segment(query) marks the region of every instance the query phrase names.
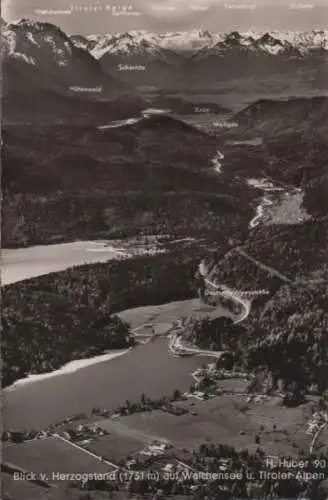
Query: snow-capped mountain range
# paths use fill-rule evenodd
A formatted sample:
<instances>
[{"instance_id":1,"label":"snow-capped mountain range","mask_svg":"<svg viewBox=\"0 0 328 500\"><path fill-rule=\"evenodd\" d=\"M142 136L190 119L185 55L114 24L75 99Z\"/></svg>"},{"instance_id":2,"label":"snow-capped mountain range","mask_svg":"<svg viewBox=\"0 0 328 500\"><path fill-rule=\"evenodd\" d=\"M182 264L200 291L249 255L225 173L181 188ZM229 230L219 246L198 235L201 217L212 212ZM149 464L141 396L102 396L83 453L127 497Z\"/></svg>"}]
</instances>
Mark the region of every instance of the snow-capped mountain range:
<instances>
[{"instance_id":1,"label":"snow-capped mountain range","mask_svg":"<svg viewBox=\"0 0 328 500\"><path fill-rule=\"evenodd\" d=\"M78 35L74 35L70 37L74 44L78 47L89 51L96 59L100 59L101 57L107 50L108 45L114 36L115 35L108 34L104 35L92 35L85 37Z\"/></svg>"},{"instance_id":2,"label":"snow-capped mountain range","mask_svg":"<svg viewBox=\"0 0 328 500\"><path fill-rule=\"evenodd\" d=\"M174 60L180 62L180 56L175 52L167 48L163 47L152 36L142 36L137 32L131 32L112 36L109 40L106 38L106 44L101 42L90 52L97 58L102 61L108 56L135 57L146 56L148 60L161 60L168 63L174 62Z\"/></svg>"},{"instance_id":3,"label":"snow-capped mountain range","mask_svg":"<svg viewBox=\"0 0 328 500\"><path fill-rule=\"evenodd\" d=\"M328 51L328 30L316 30L308 32L275 31L267 32L260 32L250 31L241 33L237 32L212 34L207 31L194 29L188 32L176 32L157 34L141 30L123 33L100 35L92 35L85 37L83 47L89 50L95 58L100 59L107 53L125 55L148 49L149 52L162 49L183 54L193 52L213 50L221 51L230 48L233 44L247 50L258 51L273 55L292 51L302 56L318 50Z\"/></svg>"},{"instance_id":4,"label":"snow-capped mountain range","mask_svg":"<svg viewBox=\"0 0 328 500\"><path fill-rule=\"evenodd\" d=\"M269 32L258 32L252 31L241 33L236 31L228 33L217 33L213 34L205 30L193 30L186 32L154 33L141 30L122 33L84 36L78 35L68 36L58 27L52 24L23 19L7 25L2 19L2 35L4 55L23 60L27 63L35 65L41 53L51 55L59 66L67 66L76 49L89 52L94 59L100 60L107 55L112 55L126 57L141 55L146 55L154 59L158 58L167 62L171 62L175 55L179 54L185 57L201 58L210 55L219 55L237 47L244 50L272 55L288 53L303 56L320 51L328 51L328 30L316 30L308 32L275 31Z\"/></svg>"},{"instance_id":5,"label":"snow-capped mountain range","mask_svg":"<svg viewBox=\"0 0 328 500\"><path fill-rule=\"evenodd\" d=\"M255 52L262 54L275 56L280 55L288 55L298 57L304 57L315 53L328 51L328 31L304 33L278 32L272 32L254 33L256 32L240 33L235 31L225 35L221 36L220 40L213 44L202 49L195 54L196 58L206 57L214 55L223 55L231 49L238 49L242 51Z\"/></svg>"},{"instance_id":6,"label":"snow-capped mountain range","mask_svg":"<svg viewBox=\"0 0 328 500\"><path fill-rule=\"evenodd\" d=\"M33 85L43 82L48 86L59 86L69 88L73 86L121 88L115 80L134 86L177 87L187 87L195 82L203 88L207 85L215 86L218 80L253 76L265 79L270 74L278 75L287 72L297 75L299 70L304 68L312 81L320 74L323 82L327 66L328 44L328 31L318 30L307 32L250 32L211 33L205 30L193 30L186 32L175 32L158 34L142 30L123 33L85 36L65 34L58 26L48 23L24 19L7 25L2 19L2 52L6 72L14 74L11 81L20 80L32 81Z\"/></svg>"},{"instance_id":7,"label":"snow-capped mountain range","mask_svg":"<svg viewBox=\"0 0 328 500\"><path fill-rule=\"evenodd\" d=\"M95 58L99 59L108 51L117 51L126 52L135 45L135 49L146 42L151 45L164 49L180 52L185 52L194 51L219 41L219 36L210 34L208 31L194 29L189 32L173 32L156 34L142 30L135 30L124 33L120 33L100 35L91 35L84 37L74 34L71 38L75 44L90 51ZM116 47L112 47L114 43Z\"/></svg>"},{"instance_id":8,"label":"snow-capped mountain range","mask_svg":"<svg viewBox=\"0 0 328 500\"><path fill-rule=\"evenodd\" d=\"M272 74L278 75L289 71L295 74L304 66L310 78L316 78L314 71L320 71L319 67L326 67L328 52L328 31L294 32L259 32L251 31L243 33L236 32L211 34L207 31L193 30L189 32L168 33L158 34L145 31L131 31L124 33L85 37L83 45L100 63L104 70L118 79L134 85L162 87L181 86L196 84L202 87L206 85L214 86L220 80L253 75L260 78L265 78ZM118 71L117 68L123 65L134 67L143 64L146 71Z\"/></svg>"}]
</instances>

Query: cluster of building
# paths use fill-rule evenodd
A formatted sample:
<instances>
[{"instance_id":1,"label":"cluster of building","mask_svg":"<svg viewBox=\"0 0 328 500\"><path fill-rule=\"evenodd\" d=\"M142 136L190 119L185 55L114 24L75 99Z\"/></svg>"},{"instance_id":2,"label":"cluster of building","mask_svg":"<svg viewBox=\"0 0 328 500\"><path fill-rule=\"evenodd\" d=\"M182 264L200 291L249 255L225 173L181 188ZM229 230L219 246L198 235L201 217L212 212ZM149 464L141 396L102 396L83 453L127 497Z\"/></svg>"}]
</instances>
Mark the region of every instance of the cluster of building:
<instances>
[{"instance_id":1,"label":"cluster of building","mask_svg":"<svg viewBox=\"0 0 328 500\"><path fill-rule=\"evenodd\" d=\"M323 426L327 424L328 426L328 414L322 411L318 412L315 412L310 419L308 423L308 428L306 432L309 435L315 435L322 427Z\"/></svg>"}]
</instances>

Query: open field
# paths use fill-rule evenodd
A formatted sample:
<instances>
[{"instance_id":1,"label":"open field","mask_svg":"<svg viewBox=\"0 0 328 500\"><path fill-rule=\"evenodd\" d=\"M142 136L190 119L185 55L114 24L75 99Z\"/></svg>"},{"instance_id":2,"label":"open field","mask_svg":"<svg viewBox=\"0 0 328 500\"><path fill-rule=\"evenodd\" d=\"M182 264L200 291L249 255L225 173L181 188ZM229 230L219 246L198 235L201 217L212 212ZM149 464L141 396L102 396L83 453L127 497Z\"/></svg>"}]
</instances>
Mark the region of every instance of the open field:
<instances>
[{"instance_id":1,"label":"open field","mask_svg":"<svg viewBox=\"0 0 328 500\"><path fill-rule=\"evenodd\" d=\"M1 496L2 500L11 499L38 500L42 498L43 499L54 498L56 497L50 497L50 490L47 489L30 482L26 481L22 481L14 480L12 476L8 474L2 473L1 476Z\"/></svg>"},{"instance_id":2,"label":"open field","mask_svg":"<svg viewBox=\"0 0 328 500\"><path fill-rule=\"evenodd\" d=\"M47 489L27 481L15 480L8 474L1 474L1 496L2 500L82 500L86 498L85 493L77 489L72 489L64 485L54 485L54 487ZM92 500L108 500L109 496L108 492L96 491L92 491ZM112 500L126 500L128 497L126 492L117 493L113 493Z\"/></svg>"},{"instance_id":3,"label":"open field","mask_svg":"<svg viewBox=\"0 0 328 500\"><path fill-rule=\"evenodd\" d=\"M269 399L263 402L247 402L244 396L232 396L224 395L205 401L199 401L192 399L178 404L189 409L195 414L188 413L180 416L175 416L158 410L150 413L136 414L121 418L119 423L127 429L127 434L135 432L142 432L147 436L159 436L178 447L185 448L195 448L203 442L211 442L231 445L239 449L247 448L253 452L258 446L255 442L255 436L260 435L260 447L269 455L290 456L299 456L299 449L307 450L312 437L305 434L309 405L303 405L297 408L285 408L278 405L278 400L274 398Z\"/></svg>"},{"instance_id":4,"label":"open field","mask_svg":"<svg viewBox=\"0 0 328 500\"><path fill-rule=\"evenodd\" d=\"M278 200L268 207L266 207L264 211L263 224L267 225L274 224L298 224L304 220L308 220L310 217L302 206L304 194L299 192L293 193L287 193L279 194Z\"/></svg>"},{"instance_id":5,"label":"open field","mask_svg":"<svg viewBox=\"0 0 328 500\"><path fill-rule=\"evenodd\" d=\"M224 392L235 393L241 393L246 394L247 390L247 386L249 385L249 381L247 379L243 378L226 378L228 379L223 379L219 380L218 384L217 384L219 388L223 390Z\"/></svg>"},{"instance_id":6,"label":"open field","mask_svg":"<svg viewBox=\"0 0 328 500\"><path fill-rule=\"evenodd\" d=\"M113 463L117 463L121 460L125 460L130 456L141 451L147 444L153 441L150 436L143 436L141 432L136 431L133 429L126 428L126 433L124 433L124 428L120 433L118 429L115 429L115 425L111 426L111 422L105 421L102 428L110 429L110 435L102 436L99 437L89 443L83 445L84 448L113 462Z\"/></svg>"},{"instance_id":7,"label":"open field","mask_svg":"<svg viewBox=\"0 0 328 500\"><path fill-rule=\"evenodd\" d=\"M217 317L225 313L224 308L207 306L198 299L189 299L191 300L178 301L156 306L151 306L139 307L122 311L118 315L123 320L129 323L131 327L137 334L146 333L150 333L149 330L153 326L156 335L161 335L166 332L171 328L174 321L180 318L193 316L202 317Z\"/></svg>"},{"instance_id":8,"label":"open field","mask_svg":"<svg viewBox=\"0 0 328 500\"><path fill-rule=\"evenodd\" d=\"M121 418L118 420L107 419L96 422L96 426L97 425L110 433L114 433L119 436L123 436L125 438L133 439L139 441L142 446L148 445L156 441L160 440L165 441L170 441L154 430L152 433L150 429L145 430L141 428L130 426L128 422L126 426L125 418ZM140 415L163 413L160 409L157 413L157 411L142 413Z\"/></svg>"},{"instance_id":9,"label":"open field","mask_svg":"<svg viewBox=\"0 0 328 500\"><path fill-rule=\"evenodd\" d=\"M3 448L3 460L31 472L48 474L48 479L50 483L57 480L52 477L52 473L104 473L113 470L111 467L88 454L83 451L76 448L71 444L56 437L50 437L50 438L35 440L20 444L8 445Z\"/></svg>"}]
</instances>

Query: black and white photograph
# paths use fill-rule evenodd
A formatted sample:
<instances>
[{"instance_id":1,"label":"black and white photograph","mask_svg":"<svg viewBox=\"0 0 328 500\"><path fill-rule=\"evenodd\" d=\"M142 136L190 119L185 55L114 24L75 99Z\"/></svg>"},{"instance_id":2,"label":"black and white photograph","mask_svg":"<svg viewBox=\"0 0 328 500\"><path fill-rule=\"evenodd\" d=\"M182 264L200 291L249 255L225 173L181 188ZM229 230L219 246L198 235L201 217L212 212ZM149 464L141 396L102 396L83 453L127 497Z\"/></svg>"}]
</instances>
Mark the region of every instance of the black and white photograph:
<instances>
[{"instance_id":1,"label":"black and white photograph","mask_svg":"<svg viewBox=\"0 0 328 500\"><path fill-rule=\"evenodd\" d=\"M1 13L1 424L1 500L328 500L328 2L322 0L151 0L21 0L2 0Z\"/></svg>"}]
</instances>

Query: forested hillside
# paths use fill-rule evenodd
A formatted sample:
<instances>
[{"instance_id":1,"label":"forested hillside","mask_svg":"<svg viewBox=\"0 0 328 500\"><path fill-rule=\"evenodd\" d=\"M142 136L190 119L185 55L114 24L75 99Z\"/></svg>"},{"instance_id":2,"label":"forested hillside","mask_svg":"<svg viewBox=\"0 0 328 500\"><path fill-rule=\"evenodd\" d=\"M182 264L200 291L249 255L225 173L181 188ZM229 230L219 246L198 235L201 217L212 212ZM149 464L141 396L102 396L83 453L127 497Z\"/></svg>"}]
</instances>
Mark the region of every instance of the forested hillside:
<instances>
[{"instance_id":1,"label":"forested hillside","mask_svg":"<svg viewBox=\"0 0 328 500\"><path fill-rule=\"evenodd\" d=\"M150 234L178 234L183 235L225 232L227 227L238 232L247 222L252 212L255 190L244 184L218 175L210 162L217 152L217 139L179 121L166 117L146 119L132 126L101 130L84 126L70 126L34 127L11 127L4 129L3 174L4 197L3 206L4 215L3 246L42 243L79 239L134 235L146 232Z\"/></svg>"},{"instance_id":2,"label":"forested hillside","mask_svg":"<svg viewBox=\"0 0 328 500\"><path fill-rule=\"evenodd\" d=\"M2 336L3 360L3 384L7 385L29 373L40 373L57 369L70 360L93 356L107 349L115 349L130 346L132 342L128 326L113 314L123 309L140 305L158 304L173 300L189 298L196 295L193 277L197 260L192 254L182 256L181 253L154 257L139 257L124 261L82 266L24 281L3 288L2 301L3 331Z\"/></svg>"},{"instance_id":3,"label":"forested hillside","mask_svg":"<svg viewBox=\"0 0 328 500\"><path fill-rule=\"evenodd\" d=\"M312 384L316 384L320 393L328 389L328 289L327 282L320 284L310 284L296 287L286 286L281 288L269 302L260 315L259 319L251 325L258 340L249 350L248 366L252 369L263 366L269 370L273 377L273 385L275 386L278 380L282 379L287 387L302 391L308 389Z\"/></svg>"}]
</instances>

